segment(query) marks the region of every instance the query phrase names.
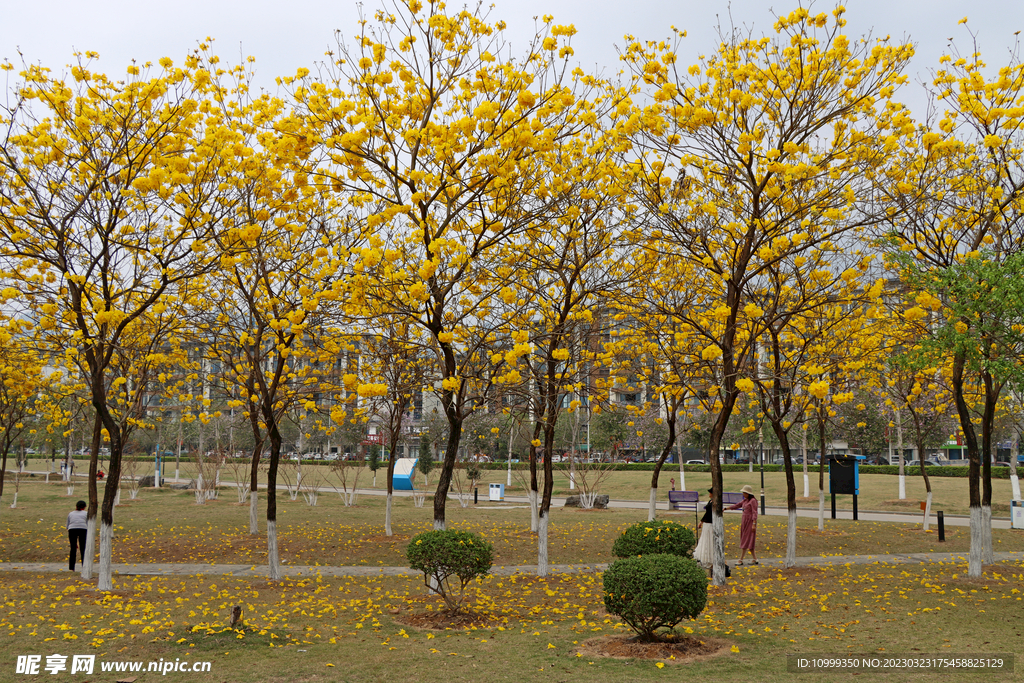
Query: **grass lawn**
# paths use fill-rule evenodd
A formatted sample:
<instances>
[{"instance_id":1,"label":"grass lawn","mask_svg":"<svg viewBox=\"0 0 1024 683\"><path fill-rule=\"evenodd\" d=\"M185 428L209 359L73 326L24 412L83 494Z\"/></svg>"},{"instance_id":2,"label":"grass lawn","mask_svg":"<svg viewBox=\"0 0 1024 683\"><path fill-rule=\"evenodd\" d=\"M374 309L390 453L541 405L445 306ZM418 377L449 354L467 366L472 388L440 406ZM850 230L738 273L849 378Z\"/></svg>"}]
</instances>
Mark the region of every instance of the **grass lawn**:
<instances>
[{"instance_id":1,"label":"grass lawn","mask_svg":"<svg viewBox=\"0 0 1024 683\"><path fill-rule=\"evenodd\" d=\"M248 534L248 503L239 505L233 491L222 491L219 499L197 506L192 492L145 488L135 501L126 500L115 510L115 563L186 562L233 564L263 564L266 560L266 537ZM282 562L300 565L366 565L405 566L405 544L412 535L432 528L431 500L418 509L411 498L396 498L393 510L393 538L383 535L384 497L362 494L354 506L346 507L337 494L322 494L316 507L307 506L302 496L293 501L286 495L279 495L278 532ZM968 552L970 536L966 527L947 527L945 543L939 543L935 532L922 533L920 525L827 519L824 532L818 532L815 518L799 518L797 554L803 556L875 554L922 552ZM22 485L17 508L0 510L0 541L3 545L2 561L64 561L68 539L63 524L81 490L70 498L61 484L36 482ZM581 510L573 508L552 508L549 536L550 561L557 564L611 562L611 543L627 525L646 520L646 511L639 509ZM449 526L479 532L495 544L497 565L536 564L536 542L529 530L529 511L524 505L485 503L464 508L451 499L446 509ZM785 551L786 522L784 517L768 516L758 520L758 554L763 557L782 557ZM994 548L999 551L1024 551L1024 531L997 529L993 531ZM732 558L738 556L739 514L726 514L726 554ZM660 512L661 516L693 527L693 512Z\"/></svg>"},{"instance_id":2,"label":"grass lawn","mask_svg":"<svg viewBox=\"0 0 1024 683\"><path fill-rule=\"evenodd\" d=\"M906 499L899 500L898 477L894 475L861 474L858 509L888 512L920 512L919 503L927 497L921 475L906 476ZM599 491L617 500L648 500L652 471L612 471L598 485ZM967 478L931 477L933 493L933 511L943 510L947 515L967 515L969 511ZM784 472L766 472L764 476L766 501L769 506L785 506L786 485ZM803 469L794 470L798 507L818 509L818 474L815 467L809 469L810 498L803 498ZM993 516L1008 517L1012 495L1010 479L993 479ZM760 474L756 468L753 472L723 472L725 491L738 491L748 483L760 494ZM674 479L676 489L682 488L678 465L665 465L659 480L659 500L664 502ZM328 465L307 463L302 466L306 477L317 477L329 486L338 486L338 481ZM685 489L700 491L703 500L710 485L710 473L687 471L685 475ZM365 467L359 472L358 487L385 489L386 468L377 471L376 484L372 473ZM487 485L492 482L507 484L507 472L503 470L483 470L479 485L481 498L487 498ZM555 470L554 495L558 497L578 493L579 489L570 489L567 471ZM238 474L247 479L244 463L229 460L221 472L221 482L233 482ZM525 479L513 473L512 486L506 488L507 495L525 495ZM178 471L181 481L190 481L194 476L194 465L183 461ZM416 474L416 485L431 494L437 478L433 473L424 489L421 474ZM837 496L837 509L852 510L852 495ZM294 464L284 462L281 472L295 479ZM152 474L152 462L139 465L139 475ZM826 470L824 481L827 511L830 507L828 475ZM43 471L46 462L32 460L29 468ZM165 477L174 477L174 463L165 463ZM78 482L79 497L84 493L84 482ZM284 479L278 482L279 491L285 492ZM80 461L78 472L83 472L86 464ZM228 490L224 495L235 495Z\"/></svg>"},{"instance_id":3,"label":"grass lawn","mask_svg":"<svg viewBox=\"0 0 1024 683\"><path fill-rule=\"evenodd\" d=\"M407 616L440 609L440 599L427 595L419 578L398 577L289 579L278 583L225 576L115 576L115 591L101 594L75 574L0 573L0 680L12 680L17 655L96 654L98 663L121 661L210 661L211 673L167 673L168 679L217 682L382 681L398 678L428 682L473 679L488 681L629 681L743 678L761 681L831 681L850 674L788 673L786 655L815 653L829 657L876 652L893 655L1009 653L1019 651L1023 627L1024 563L990 565L981 580L967 580L965 563L887 566L875 564L781 570L759 567L738 568L727 586L710 588L707 610L679 630L718 648L717 654L686 660L615 659L596 655L588 640L627 635L627 628L603 609L600 574L488 576L471 584L469 605L487 621L478 627L430 631L409 626ZM148 489L116 510L115 562L198 562L260 564L265 561L265 538L247 535L247 510L228 489L219 500L198 506L190 492ZM404 546L410 535L431 528L431 509L401 498L395 505L395 538L383 536L383 498L365 495L346 508L336 494L324 494L315 508L282 495L279 523L283 559L292 564L404 565ZM17 508L0 510L1 559L61 562L66 556L64 517L82 491L69 498L62 485L37 482L22 485ZM813 555L967 550L967 529L950 528L945 545L911 525L827 520L825 534L817 533L813 520L801 520L798 554ZM609 562L612 541L626 525L645 519L644 511L554 509L551 526L552 563ZM535 538L528 532L528 510L521 506L485 504L463 508L453 500L448 505L449 526L482 532L496 545L498 565L535 563ZM779 556L784 549L784 519L761 518L758 539L762 556ZM1024 550L1024 532L995 529L996 550ZM93 676L62 674L62 681L116 681L126 674L96 672ZM727 554L735 558L739 515L727 516ZM917 672L914 681L961 681L958 674ZM226 624L235 604L243 609L243 627L232 631ZM987 672L985 681L1020 681L1020 674ZM884 680L893 674L859 672L858 680ZM671 516L692 525L692 512Z\"/></svg>"},{"instance_id":4,"label":"grass lawn","mask_svg":"<svg viewBox=\"0 0 1024 683\"><path fill-rule=\"evenodd\" d=\"M228 577L120 577L113 593L99 593L73 575L0 574L0 634L0 666L12 673L17 654L96 654L98 662L176 660L211 662L211 673L168 675L170 680L249 682L416 680L428 683L470 679L490 681L629 681L745 679L763 681L834 681L840 674L788 674L786 654L816 654L827 657L872 653L898 655L1010 653L1018 651L1024 629L1021 618L1022 566L990 566L980 581L965 580L963 565L857 566L783 571L755 568L738 571L727 587L711 587L707 609L694 621L680 625L680 631L721 646L718 654L694 660L637 660L600 657L584 646L592 639L627 634L625 627L603 609L600 575L486 577L470 587L471 608L489 618L485 626L429 632L402 623L407 614L439 609L439 600L426 595L420 580L400 577L288 580L276 584ZM243 628L226 629L227 618L234 604L243 607ZM965 680L950 673L914 673L914 681ZM76 681L113 681L122 676L111 673L61 678ZM1020 674L985 673L983 681L1020 681ZM893 674L859 673L856 680L882 680Z\"/></svg>"}]
</instances>

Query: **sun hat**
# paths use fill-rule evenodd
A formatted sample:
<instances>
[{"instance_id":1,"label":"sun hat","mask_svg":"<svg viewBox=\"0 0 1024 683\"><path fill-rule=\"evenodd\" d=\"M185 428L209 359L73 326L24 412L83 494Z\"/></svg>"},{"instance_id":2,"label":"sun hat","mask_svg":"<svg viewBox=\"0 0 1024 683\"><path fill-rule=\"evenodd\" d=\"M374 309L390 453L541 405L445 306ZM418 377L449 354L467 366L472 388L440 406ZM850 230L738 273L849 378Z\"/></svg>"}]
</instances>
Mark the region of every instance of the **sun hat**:
<instances>
[{"instance_id":1,"label":"sun hat","mask_svg":"<svg viewBox=\"0 0 1024 683\"><path fill-rule=\"evenodd\" d=\"M748 484L748 485L743 486L741 489L741 493L745 493L750 495L753 496L754 492L752 486Z\"/></svg>"}]
</instances>

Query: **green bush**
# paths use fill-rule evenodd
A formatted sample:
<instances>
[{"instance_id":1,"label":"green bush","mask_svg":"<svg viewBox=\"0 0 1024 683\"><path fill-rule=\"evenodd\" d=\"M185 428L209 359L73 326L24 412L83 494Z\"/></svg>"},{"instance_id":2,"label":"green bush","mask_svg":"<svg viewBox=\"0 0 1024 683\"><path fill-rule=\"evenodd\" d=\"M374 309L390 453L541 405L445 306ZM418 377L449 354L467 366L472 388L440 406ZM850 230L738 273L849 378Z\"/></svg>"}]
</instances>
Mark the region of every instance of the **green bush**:
<instances>
[{"instance_id":1,"label":"green bush","mask_svg":"<svg viewBox=\"0 0 1024 683\"><path fill-rule=\"evenodd\" d=\"M704 570L695 560L670 554L654 554L616 560L603 575L604 605L608 612L619 617L637 633L642 641L660 641L657 631L663 628L672 629L683 619L695 619L706 606L708 578Z\"/></svg>"},{"instance_id":2,"label":"green bush","mask_svg":"<svg viewBox=\"0 0 1024 683\"><path fill-rule=\"evenodd\" d=\"M472 580L489 572L493 561L493 545L472 532L451 530L423 532L412 538L406 552L410 567L424 573L425 585L442 596L449 612L458 612L462 604L466 587Z\"/></svg>"},{"instance_id":3,"label":"green bush","mask_svg":"<svg viewBox=\"0 0 1024 683\"><path fill-rule=\"evenodd\" d=\"M628 527L614 543L612 551L615 556L622 558L640 555L668 554L684 557L691 557L696 543L696 538L692 530L685 526L671 521L654 521L638 523Z\"/></svg>"}]
</instances>

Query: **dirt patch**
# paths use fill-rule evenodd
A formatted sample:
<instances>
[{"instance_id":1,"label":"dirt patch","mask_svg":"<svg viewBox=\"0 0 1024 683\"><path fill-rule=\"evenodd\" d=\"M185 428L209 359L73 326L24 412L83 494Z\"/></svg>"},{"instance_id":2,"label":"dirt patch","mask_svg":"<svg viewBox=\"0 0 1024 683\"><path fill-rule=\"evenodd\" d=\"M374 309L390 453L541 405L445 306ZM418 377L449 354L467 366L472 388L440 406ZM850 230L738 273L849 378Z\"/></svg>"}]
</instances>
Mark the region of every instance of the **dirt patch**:
<instances>
[{"instance_id":1,"label":"dirt patch","mask_svg":"<svg viewBox=\"0 0 1024 683\"><path fill-rule=\"evenodd\" d=\"M632 636L612 635L587 640L575 651L586 657L606 657L618 659L654 659L672 664L681 664L704 660L730 652L731 643L716 638L675 635L662 642L650 643L641 642Z\"/></svg>"},{"instance_id":2,"label":"dirt patch","mask_svg":"<svg viewBox=\"0 0 1024 683\"><path fill-rule=\"evenodd\" d=\"M500 623L500 618L494 615L488 615L465 611L454 614L444 611L430 612L409 613L394 617L396 622L419 629L440 631L456 629L460 630L471 628L486 628Z\"/></svg>"}]
</instances>

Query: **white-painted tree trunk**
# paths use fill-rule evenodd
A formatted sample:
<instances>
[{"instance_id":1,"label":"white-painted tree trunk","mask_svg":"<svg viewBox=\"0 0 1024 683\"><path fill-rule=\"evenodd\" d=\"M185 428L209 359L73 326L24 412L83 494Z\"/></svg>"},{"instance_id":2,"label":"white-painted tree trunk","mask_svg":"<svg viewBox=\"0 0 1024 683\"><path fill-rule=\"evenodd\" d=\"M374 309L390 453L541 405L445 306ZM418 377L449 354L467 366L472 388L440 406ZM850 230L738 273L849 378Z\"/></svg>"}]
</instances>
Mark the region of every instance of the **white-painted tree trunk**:
<instances>
[{"instance_id":1,"label":"white-painted tree trunk","mask_svg":"<svg viewBox=\"0 0 1024 683\"><path fill-rule=\"evenodd\" d=\"M804 486L803 498L810 498L810 489L807 456L807 429L801 429L802 441L803 478Z\"/></svg>"},{"instance_id":2,"label":"white-painted tree trunk","mask_svg":"<svg viewBox=\"0 0 1024 683\"><path fill-rule=\"evenodd\" d=\"M114 506L116 507L120 505L121 492L121 488L119 486L115 494L114 502Z\"/></svg>"},{"instance_id":3,"label":"white-painted tree trunk","mask_svg":"<svg viewBox=\"0 0 1024 683\"><path fill-rule=\"evenodd\" d=\"M1011 466L1010 477L1013 501L1022 501L1018 473L1019 446L1018 437L1015 429L1014 438L1011 442L1010 464Z\"/></svg>"},{"instance_id":4,"label":"white-painted tree trunk","mask_svg":"<svg viewBox=\"0 0 1024 683\"><path fill-rule=\"evenodd\" d=\"M657 488L651 488L650 491L649 501L648 520L650 522L655 520L656 513L657 495Z\"/></svg>"},{"instance_id":5,"label":"white-painted tree trunk","mask_svg":"<svg viewBox=\"0 0 1024 683\"><path fill-rule=\"evenodd\" d=\"M902 500L906 499L906 479L904 467L905 457L905 452L902 429L902 415L899 409L895 410L897 437L897 444L899 452L900 463L899 476L899 499ZM924 454L917 454L920 460L924 459Z\"/></svg>"},{"instance_id":6,"label":"white-painted tree trunk","mask_svg":"<svg viewBox=\"0 0 1024 683\"><path fill-rule=\"evenodd\" d=\"M547 576L549 567L548 558L548 527L549 515L542 513L539 515L538 532L538 565L537 576Z\"/></svg>"},{"instance_id":7,"label":"white-painted tree trunk","mask_svg":"<svg viewBox=\"0 0 1024 683\"><path fill-rule=\"evenodd\" d=\"M575 485L575 471L570 468L569 475L569 490L575 490L576 486Z\"/></svg>"},{"instance_id":8,"label":"white-painted tree trunk","mask_svg":"<svg viewBox=\"0 0 1024 683\"><path fill-rule=\"evenodd\" d=\"M446 522L434 519L433 523L433 527L435 531L442 531L446 530Z\"/></svg>"},{"instance_id":9,"label":"white-painted tree trunk","mask_svg":"<svg viewBox=\"0 0 1024 683\"><path fill-rule=\"evenodd\" d=\"M16 489L13 496L11 505L9 507L14 510L17 506L17 502L18 492Z\"/></svg>"},{"instance_id":10,"label":"white-painted tree trunk","mask_svg":"<svg viewBox=\"0 0 1024 683\"><path fill-rule=\"evenodd\" d=\"M982 505L982 542L983 564L992 564L994 561L994 555L992 542L991 505Z\"/></svg>"},{"instance_id":11,"label":"white-painted tree trunk","mask_svg":"<svg viewBox=\"0 0 1024 683\"><path fill-rule=\"evenodd\" d=\"M973 506L970 509L970 541L968 575L971 578L980 578L982 574L982 541L981 537L982 523L982 511L980 506L977 507Z\"/></svg>"},{"instance_id":12,"label":"white-painted tree trunk","mask_svg":"<svg viewBox=\"0 0 1024 683\"><path fill-rule=\"evenodd\" d=\"M250 491L249 508L249 531L250 535L256 535L259 533L258 514L258 492L254 490Z\"/></svg>"},{"instance_id":13,"label":"white-painted tree trunk","mask_svg":"<svg viewBox=\"0 0 1024 683\"><path fill-rule=\"evenodd\" d=\"M726 581L725 570L726 564L724 550L724 520L712 508L712 540L713 556L712 583L715 585L725 585Z\"/></svg>"},{"instance_id":14,"label":"white-painted tree trunk","mask_svg":"<svg viewBox=\"0 0 1024 683\"><path fill-rule=\"evenodd\" d=\"M93 577L94 565L96 526L96 517L94 516L87 519L87 531L85 549L85 554L82 563L81 575L84 580L91 580Z\"/></svg>"},{"instance_id":15,"label":"white-painted tree trunk","mask_svg":"<svg viewBox=\"0 0 1024 683\"><path fill-rule=\"evenodd\" d=\"M926 532L929 530L931 505L932 501L932 492L928 491L926 497L925 508L922 523L922 530Z\"/></svg>"},{"instance_id":16,"label":"white-painted tree trunk","mask_svg":"<svg viewBox=\"0 0 1024 683\"><path fill-rule=\"evenodd\" d=\"M99 555L98 590L103 591L109 591L113 590L112 577L112 546L113 534L112 525L101 521L100 528L100 550Z\"/></svg>"},{"instance_id":17,"label":"white-painted tree trunk","mask_svg":"<svg viewBox=\"0 0 1024 683\"><path fill-rule=\"evenodd\" d=\"M268 562L269 579L273 581L277 581L281 578L278 542L276 531L276 521L267 521Z\"/></svg>"},{"instance_id":18,"label":"white-painted tree trunk","mask_svg":"<svg viewBox=\"0 0 1024 683\"><path fill-rule=\"evenodd\" d=\"M787 540L786 555L784 565L787 568L795 566L796 550L797 528L797 515L796 510L788 510L787 535Z\"/></svg>"},{"instance_id":19,"label":"white-painted tree trunk","mask_svg":"<svg viewBox=\"0 0 1024 683\"><path fill-rule=\"evenodd\" d=\"M818 522L818 528L819 532L824 532L825 505L825 496L824 489L819 488L819 499Z\"/></svg>"},{"instance_id":20,"label":"white-painted tree trunk","mask_svg":"<svg viewBox=\"0 0 1024 683\"><path fill-rule=\"evenodd\" d=\"M528 497L530 507L531 519L531 532L537 533L539 528L538 492L534 490L529 490Z\"/></svg>"},{"instance_id":21,"label":"white-painted tree trunk","mask_svg":"<svg viewBox=\"0 0 1024 683\"><path fill-rule=\"evenodd\" d=\"M392 515L392 510L393 494L389 492L386 496L385 525L385 534L389 537L393 535L391 523Z\"/></svg>"},{"instance_id":22,"label":"white-painted tree trunk","mask_svg":"<svg viewBox=\"0 0 1024 683\"><path fill-rule=\"evenodd\" d=\"M685 480L685 473L681 464L680 469L680 490L687 490Z\"/></svg>"}]
</instances>

